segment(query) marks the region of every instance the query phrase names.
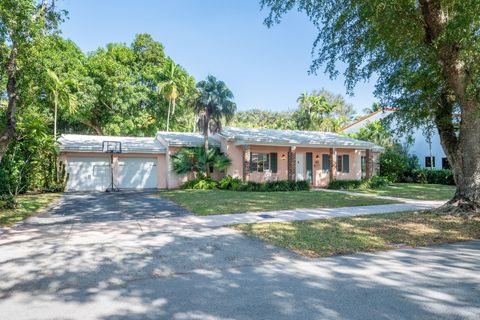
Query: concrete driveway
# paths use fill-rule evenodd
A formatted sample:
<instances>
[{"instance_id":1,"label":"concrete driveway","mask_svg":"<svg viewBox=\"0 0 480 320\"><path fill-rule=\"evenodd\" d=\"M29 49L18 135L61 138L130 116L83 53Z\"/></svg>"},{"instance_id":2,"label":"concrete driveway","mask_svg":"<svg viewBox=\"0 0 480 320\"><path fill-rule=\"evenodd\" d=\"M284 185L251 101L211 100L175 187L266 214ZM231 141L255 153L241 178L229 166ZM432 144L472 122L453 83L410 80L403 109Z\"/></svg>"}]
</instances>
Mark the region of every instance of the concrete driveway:
<instances>
[{"instance_id":1,"label":"concrete driveway","mask_svg":"<svg viewBox=\"0 0 480 320\"><path fill-rule=\"evenodd\" d=\"M480 315L480 241L426 248L344 256L325 259L307 259L244 236L227 228L194 227L171 217L187 215L186 211L168 201L160 199L149 193L122 193L118 194L67 194L55 209L0 233L0 319L27 319L291 319L478 319Z\"/></svg>"}]
</instances>

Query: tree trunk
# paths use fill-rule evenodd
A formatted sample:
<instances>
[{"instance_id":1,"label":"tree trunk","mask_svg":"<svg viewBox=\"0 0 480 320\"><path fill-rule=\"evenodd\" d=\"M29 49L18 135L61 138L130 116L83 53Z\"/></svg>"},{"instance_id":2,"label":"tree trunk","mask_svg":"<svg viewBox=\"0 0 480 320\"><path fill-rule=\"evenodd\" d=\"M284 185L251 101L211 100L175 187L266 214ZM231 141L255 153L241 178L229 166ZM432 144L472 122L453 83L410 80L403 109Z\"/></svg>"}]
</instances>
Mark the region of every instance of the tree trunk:
<instances>
[{"instance_id":1,"label":"tree trunk","mask_svg":"<svg viewBox=\"0 0 480 320\"><path fill-rule=\"evenodd\" d=\"M56 94L54 94L54 141L58 140L57 139L57 123L58 105L58 99Z\"/></svg>"},{"instance_id":2,"label":"tree trunk","mask_svg":"<svg viewBox=\"0 0 480 320\"><path fill-rule=\"evenodd\" d=\"M435 121L437 125L444 150L454 171L454 176L457 189L454 197L449 203L454 212L469 213L478 213L480 209L480 120L477 113L480 108L480 101L477 94L469 92L469 88L472 84L470 65L465 63L461 58L460 51L461 46L456 43L457 39L442 38L447 21L448 16L442 7L441 0L419 0L420 7L424 22L426 44L432 52L436 53L438 62L442 70L445 81L442 100L435 113ZM449 99L449 92L455 96L455 103L459 104L461 120L458 133L452 122L454 102Z\"/></svg>"},{"instance_id":3,"label":"tree trunk","mask_svg":"<svg viewBox=\"0 0 480 320\"><path fill-rule=\"evenodd\" d=\"M16 70L17 66L16 62L17 50L14 44L11 50L9 59L6 65L7 75L8 79L7 82L7 86L8 104L6 112L6 127L4 131L0 137L0 153L3 154L7 149L9 144L12 140L16 138L16 123L15 114L17 106L18 98L16 91Z\"/></svg>"},{"instance_id":4,"label":"tree trunk","mask_svg":"<svg viewBox=\"0 0 480 320\"><path fill-rule=\"evenodd\" d=\"M167 120L166 131L169 132L169 125L170 119L171 105L171 101L169 98L169 103L167 116Z\"/></svg>"},{"instance_id":5,"label":"tree trunk","mask_svg":"<svg viewBox=\"0 0 480 320\"><path fill-rule=\"evenodd\" d=\"M103 132L101 128L99 126L92 123L86 120L80 120L78 121L90 128L94 130L97 135L103 136Z\"/></svg>"}]
</instances>

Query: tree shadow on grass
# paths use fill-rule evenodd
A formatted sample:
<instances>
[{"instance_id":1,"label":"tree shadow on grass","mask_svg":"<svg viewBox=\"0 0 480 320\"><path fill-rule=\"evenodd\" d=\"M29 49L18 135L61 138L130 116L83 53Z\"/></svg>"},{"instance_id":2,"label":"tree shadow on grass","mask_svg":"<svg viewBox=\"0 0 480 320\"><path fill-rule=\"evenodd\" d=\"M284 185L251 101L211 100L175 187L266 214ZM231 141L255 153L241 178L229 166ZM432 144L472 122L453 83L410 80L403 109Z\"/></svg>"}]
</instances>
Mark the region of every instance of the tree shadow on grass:
<instances>
[{"instance_id":1,"label":"tree shadow on grass","mask_svg":"<svg viewBox=\"0 0 480 320\"><path fill-rule=\"evenodd\" d=\"M476 319L480 313L479 299L480 273L480 242L471 242L427 249L394 251L377 254L362 254L320 259L307 259L244 236L228 228L196 228L164 219L119 219L115 218L81 223L25 225L0 236L0 307L3 319L101 319L106 320L147 319L453 319Z\"/></svg>"}]
</instances>

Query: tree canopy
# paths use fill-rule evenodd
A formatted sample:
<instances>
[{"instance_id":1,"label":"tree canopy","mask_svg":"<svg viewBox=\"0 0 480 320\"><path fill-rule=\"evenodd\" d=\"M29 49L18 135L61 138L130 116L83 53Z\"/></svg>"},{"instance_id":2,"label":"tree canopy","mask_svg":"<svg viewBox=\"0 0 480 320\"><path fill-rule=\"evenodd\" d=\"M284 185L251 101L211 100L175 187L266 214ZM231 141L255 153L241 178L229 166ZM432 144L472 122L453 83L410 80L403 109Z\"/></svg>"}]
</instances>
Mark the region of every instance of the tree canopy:
<instances>
[{"instance_id":1,"label":"tree canopy","mask_svg":"<svg viewBox=\"0 0 480 320\"><path fill-rule=\"evenodd\" d=\"M454 170L457 192L451 203L462 211L480 211L480 132L477 128L480 124L480 85L480 2L476 0L425 0L389 1L373 0L347 1L317 0L261 0L261 6L271 8L265 23L270 26L281 21L281 16L294 8L304 12L318 29L313 51L315 55L311 68L313 73L322 68L333 77L342 72L345 77L347 89L351 91L358 82L376 76L377 80L375 93L384 104L400 108L399 116L404 127L419 126L434 122L439 132L443 147ZM455 129L454 120L456 113L461 117L459 128ZM339 61L347 67L339 71Z\"/></svg>"}]
</instances>

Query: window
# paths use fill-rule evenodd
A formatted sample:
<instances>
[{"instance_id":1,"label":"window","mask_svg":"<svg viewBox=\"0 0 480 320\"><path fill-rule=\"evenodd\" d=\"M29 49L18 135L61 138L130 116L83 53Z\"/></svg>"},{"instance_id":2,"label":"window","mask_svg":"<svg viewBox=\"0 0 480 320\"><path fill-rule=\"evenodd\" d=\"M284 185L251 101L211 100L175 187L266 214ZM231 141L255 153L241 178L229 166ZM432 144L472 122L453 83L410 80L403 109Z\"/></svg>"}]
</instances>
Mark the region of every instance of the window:
<instances>
[{"instance_id":1,"label":"window","mask_svg":"<svg viewBox=\"0 0 480 320\"><path fill-rule=\"evenodd\" d=\"M425 167L428 168L435 167L435 156L431 157L427 156L429 157L425 157Z\"/></svg>"},{"instance_id":2,"label":"window","mask_svg":"<svg viewBox=\"0 0 480 320\"><path fill-rule=\"evenodd\" d=\"M323 154L322 157L322 170L326 172L327 171L329 171L330 167L330 158L329 154Z\"/></svg>"},{"instance_id":3,"label":"window","mask_svg":"<svg viewBox=\"0 0 480 320\"><path fill-rule=\"evenodd\" d=\"M444 157L443 159L442 157L442 169L451 169L450 163L449 163L448 159Z\"/></svg>"},{"instance_id":4,"label":"window","mask_svg":"<svg viewBox=\"0 0 480 320\"><path fill-rule=\"evenodd\" d=\"M366 172L366 156L362 156L361 159L361 172Z\"/></svg>"},{"instance_id":5,"label":"window","mask_svg":"<svg viewBox=\"0 0 480 320\"><path fill-rule=\"evenodd\" d=\"M337 158L337 172L349 173L349 155L338 155Z\"/></svg>"},{"instance_id":6,"label":"window","mask_svg":"<svg viewBox=\"0 0 480 320\"><path fill-rule=\"evenodd\" d=\"M250 156L250 172L262 172L266 171L270 169L270 154L268 153L251 153Z\"/></svg>"}]
</instances>

